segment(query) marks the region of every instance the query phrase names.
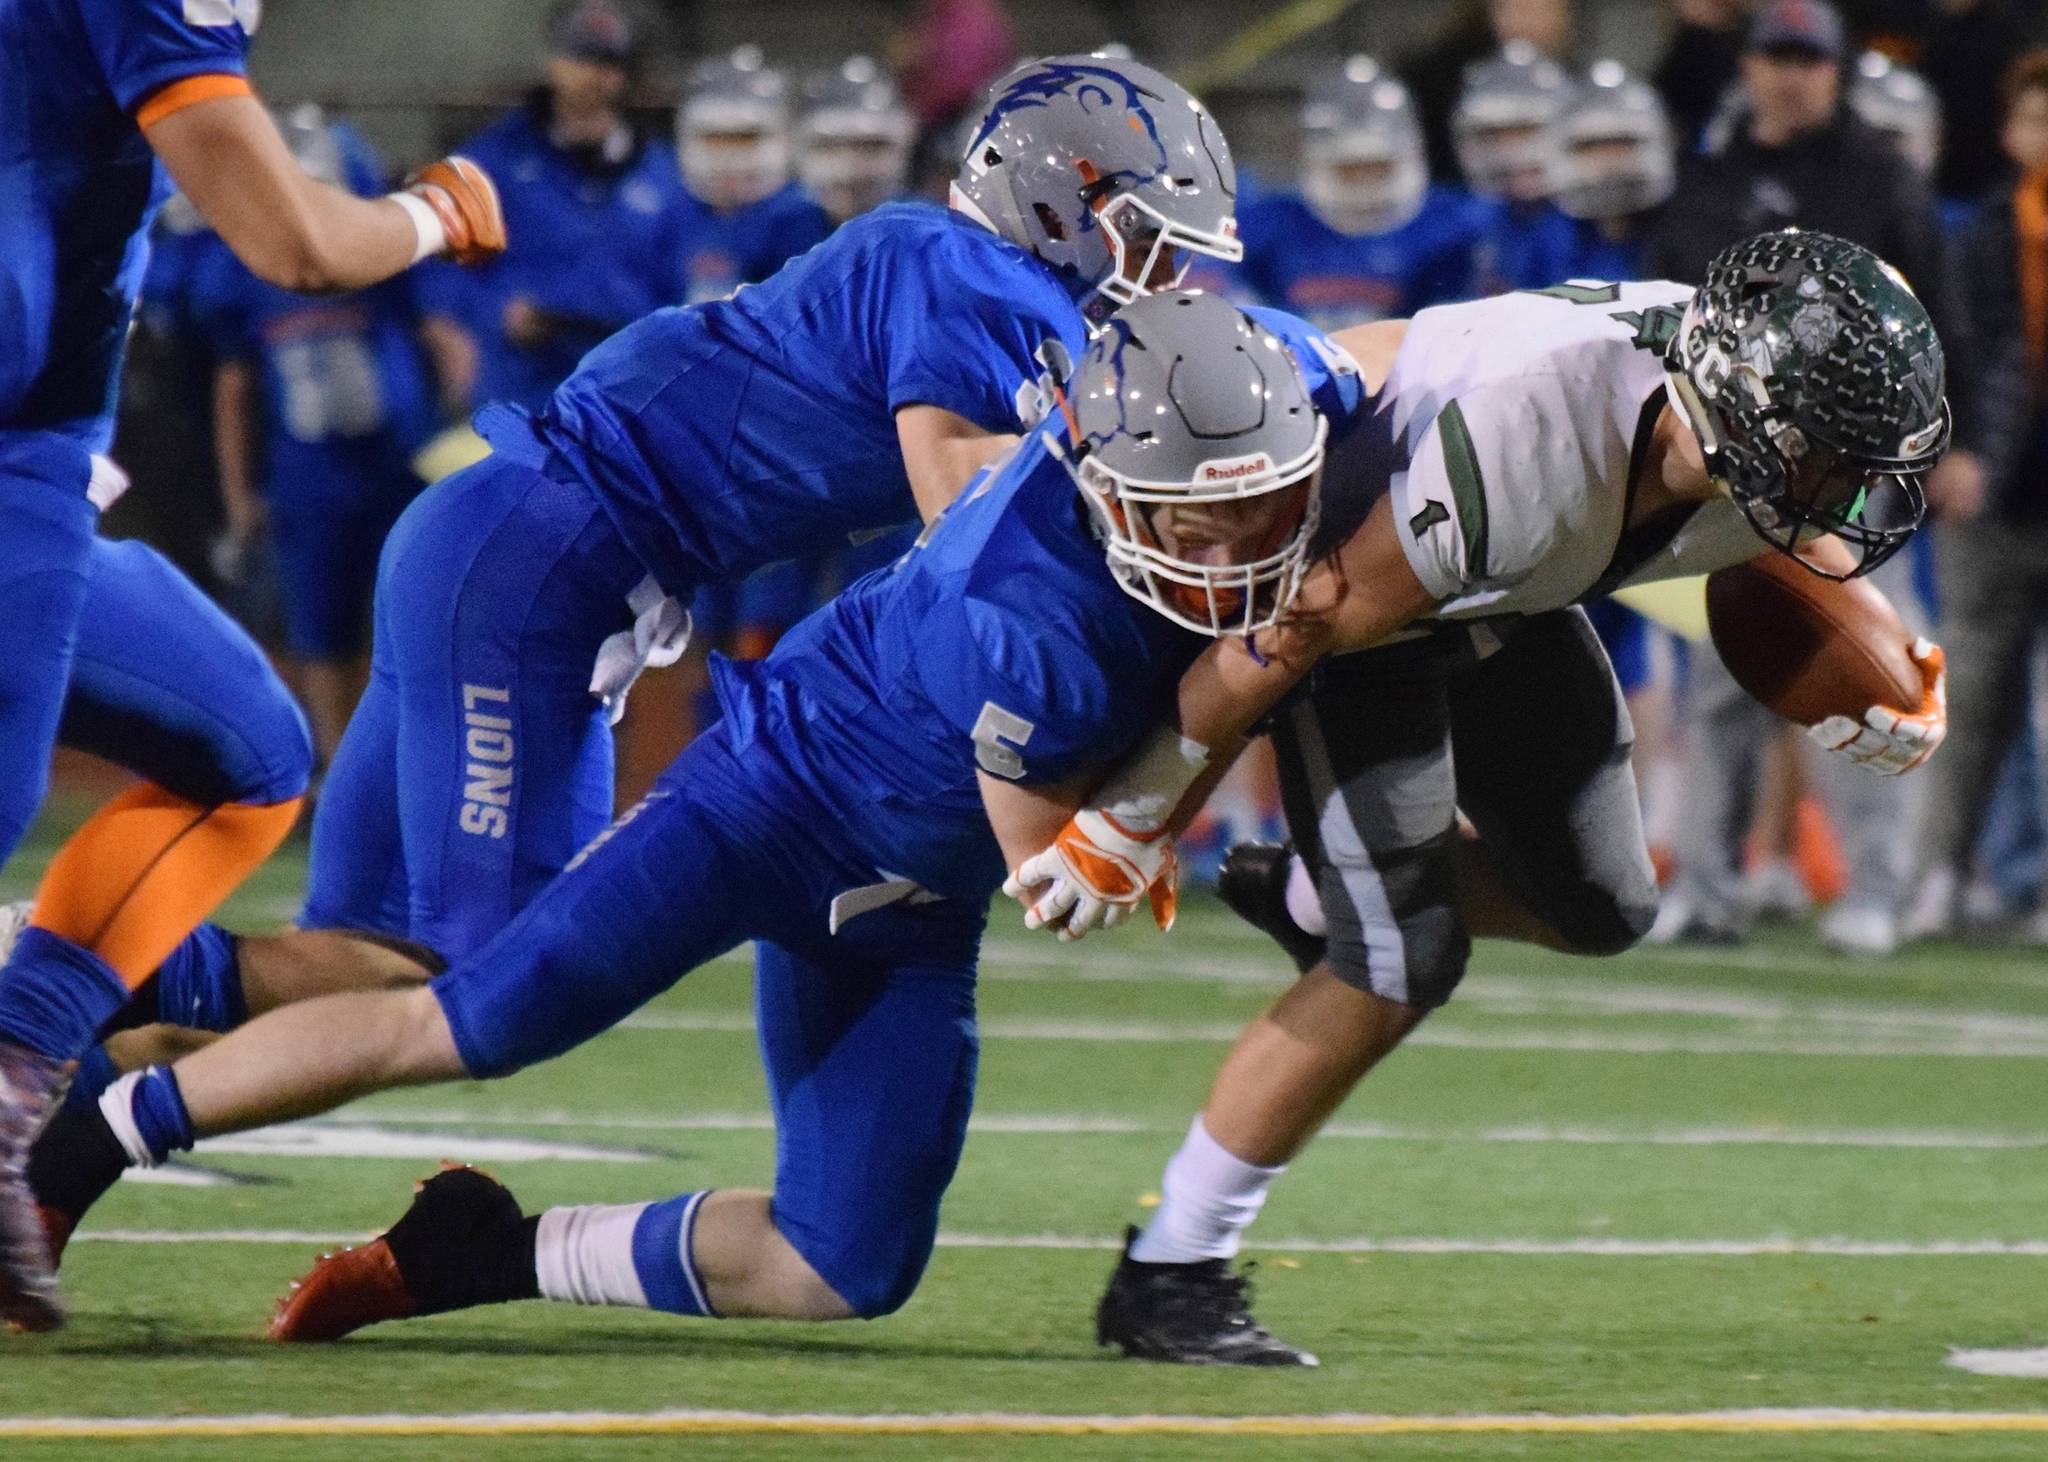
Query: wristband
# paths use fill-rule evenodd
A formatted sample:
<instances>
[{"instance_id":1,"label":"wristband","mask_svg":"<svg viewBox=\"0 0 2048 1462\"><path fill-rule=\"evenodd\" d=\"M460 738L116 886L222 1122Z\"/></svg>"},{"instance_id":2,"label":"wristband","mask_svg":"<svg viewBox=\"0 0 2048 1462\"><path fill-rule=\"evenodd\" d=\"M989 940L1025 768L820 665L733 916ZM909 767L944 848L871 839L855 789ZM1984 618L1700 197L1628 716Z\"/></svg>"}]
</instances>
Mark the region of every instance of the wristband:
<instances>
[{"instance_id":1,"label":"wristband","mask_svg":"<svg viewBox=\"0 0 2048 1462\"><path fill-rule=\"evenodd\" d=\"M1096 810L1108 815L1123 833L1141 840L1155 836L1165 827L1186 792L1199 777L1209 761L1209 749L1169 727L1158 727L1092 798Z\"/></svg>"},{"instance_id":2,"label":"wristband","mask_svg":"<svg viewBox=\"0 0 2048 1462\"><path fill-rule=\"evenodd\" d=\"M399 205L410 217L416 232L417 244L411 264L415 265L429 257L443 252L448 246L446 231L438 213L428 201L408 189L386 195L389 200Z\"/></svg>"}]
</instances>

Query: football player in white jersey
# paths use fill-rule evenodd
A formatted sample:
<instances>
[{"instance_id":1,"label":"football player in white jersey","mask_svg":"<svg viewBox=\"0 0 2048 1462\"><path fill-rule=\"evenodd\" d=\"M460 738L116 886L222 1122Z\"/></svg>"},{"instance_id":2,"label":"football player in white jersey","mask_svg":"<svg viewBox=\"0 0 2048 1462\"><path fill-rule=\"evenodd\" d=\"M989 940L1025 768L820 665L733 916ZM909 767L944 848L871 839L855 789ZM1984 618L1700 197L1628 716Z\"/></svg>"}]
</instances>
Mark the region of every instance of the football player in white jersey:
<instances>
[{"instance_id":1,"label":"football player in white jersey","mask_svg":"<svg viewBox=\"0 0 2048 1462\"><path fill-rule=\"evenodd\" d=\"M1841 579L1868 571L1906 542L1925 508L1920 486L1949 437L1942 347L1902 277L1866 250L1831 237L1788 230L1743 241L1714 260L1704 286L1581 283L1444 308L1344 334L1376 395L1329 454L1323 519L1331 554L1297 616L1276 633L1215 646L1182 682L1180 728L1159 733L1008 885L1027 904L1026 923L1075 937L1136 907L1168 864L1169 830L1260 717L1269 713L1299 864L1277 848L1233 869L1232 903L1289 948L1302 978L1240 1036L1162 1184L1163 1203L1129 1243L1098 1313L1098 1340L1151 1359L1273 1365L1315 1363L1256 1324L1230 1261L1273 1180L1366 1073L1454 991L1476 935L1513 938L1579 954L1616 954L1645 934L1657 901L1628 754L1633 734L1614 676L1578 604L1632 583L1704 573L1768 553L1794 553L1817 574ZM1945 732L1940 650L1921 642L1922 701L1814 728L1822 743L1882 772L1918 766ZM1313 664L1306 692L1273 711Z\"/></svg>"}]
</instances>

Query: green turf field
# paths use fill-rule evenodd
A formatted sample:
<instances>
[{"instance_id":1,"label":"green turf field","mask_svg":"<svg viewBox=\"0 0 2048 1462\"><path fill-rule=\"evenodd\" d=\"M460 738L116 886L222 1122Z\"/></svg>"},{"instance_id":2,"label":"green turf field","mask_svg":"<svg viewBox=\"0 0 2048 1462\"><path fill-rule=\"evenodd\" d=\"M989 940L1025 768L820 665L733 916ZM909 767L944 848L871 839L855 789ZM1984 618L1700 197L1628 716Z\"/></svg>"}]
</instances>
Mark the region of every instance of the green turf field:
<instances>
[{"instance_id":1,"label":"green turf field","mask_svg":"<svg viewBox=\"0 0 2048 1462\"><path fill-rule=\"evenodd\" d=\"M1279 987L1280 960L1212 905L1196 904L1170 940L1130 930L1071 951L1026 938L1000 909L983 987L984 1061L976 1130L944 1216L946 1235L919 1295L895 1318L838 1328L723 1324L529 1305L388 1327L326 1350L281 1351L259 1338L272 1299L325 1243L380 1228L439 1156L484 1160L532 1207L765 1181L771 1153L742 960L705 969L615 1034L512 1082L397 1094L286 1132L204 1148L166 1184L124 1183L93 1216L65 1265L75 1319L59 1336L0 1339L0 1454L10 1458L445 1458L470 1445L497 1457L1239 1457L1839 1459L2048 1457L2048 1380L1994 1379L1948 1365L1950 1349L2048 1346L2048 962L2022 951L1929 950L1881 966L1844 962L1790 933L1729 956L1650 953L1596 964L1484 946L1462 996L1366 1086L1276 1192L1256 1232L1261 1318L1324 1357L1317 1373L1218 1373L1122 1363L1094 1349L1089 1315L1122 1223L1138 1215L1231 1033ZM240 897L236 918L255 925L289 914L300 866L286 857ZM150 1429L224 1417L219 1434L111 1436L96 1418L134 1418ZM396 1434L341 1420L288 1436L249 1419L375 1416ZM1159 1429L1071 1436L1072 1419L1171 1418ZM1009 1430L933 1432L937 1417L987 1413ZM46 1418L74 1419L72 1439L30 1439ZM494 1440L463 1442L443 1419L460 1413ZM846 1436L849 1419L881 1417L894 1432Z\"/></svg>"}]
</instances>

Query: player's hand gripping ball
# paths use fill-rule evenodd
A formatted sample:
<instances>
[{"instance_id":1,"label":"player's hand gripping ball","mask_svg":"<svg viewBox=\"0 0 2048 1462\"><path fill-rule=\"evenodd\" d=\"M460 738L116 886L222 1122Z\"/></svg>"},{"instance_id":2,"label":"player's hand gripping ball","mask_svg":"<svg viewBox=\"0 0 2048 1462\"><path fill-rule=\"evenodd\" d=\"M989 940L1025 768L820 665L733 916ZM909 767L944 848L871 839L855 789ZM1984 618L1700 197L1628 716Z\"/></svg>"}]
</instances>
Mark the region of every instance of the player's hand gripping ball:
<instances>
[{"instance_id":1,"label":"player's hand gripping ball","mask_svg":"<svg viewBox=\"0 0 2048 1462\"><path fill-rule=\"evenodd\" d=\"M406 190L424 200L433 209L443 228L447 243L442 255L461 265L477 265L497 258L506 248L506 229L499 196L494 183L483 169L465 157L455 155L426 165L406 180Z\"/></svg>"},{"instance_id":2,"label":"player's hand gripping ball","mask_svg":"<svg viewBox=\"0 0 2048 1462\"><path fill-rule=\"evenodd\" d=\"M1177 915L1179 865L1172 838L1162 829L1149 834L1132 834L1105 813L1085 809L1069 819L1052 846L1025 860L1005 882L1003 892L1024 904L1027 929L1053 928L1062 941L1079 940L1093 928L1112 928L1144 903L1149 903L1158 929L1169 931Z\"/></svg>"},{"instance_id":3,"label":"player's hand gripping ball","mask_svg":"<svg viewBox=\"0 0 2048 1462\"><path fill-rule=\"evenodd\" d=\"M1896 775L1921 765L1947 734L1944 659L1940 647L1910 634L1885 596L1865 580L1835 581L1810 573L1785 555L1775 554L1713 573L1707 585L1708 619L1714 646L1733 677L1754 698L1784 718L1806 727L1817 743L1881 774Z\"/></svg>"}]
</instances>

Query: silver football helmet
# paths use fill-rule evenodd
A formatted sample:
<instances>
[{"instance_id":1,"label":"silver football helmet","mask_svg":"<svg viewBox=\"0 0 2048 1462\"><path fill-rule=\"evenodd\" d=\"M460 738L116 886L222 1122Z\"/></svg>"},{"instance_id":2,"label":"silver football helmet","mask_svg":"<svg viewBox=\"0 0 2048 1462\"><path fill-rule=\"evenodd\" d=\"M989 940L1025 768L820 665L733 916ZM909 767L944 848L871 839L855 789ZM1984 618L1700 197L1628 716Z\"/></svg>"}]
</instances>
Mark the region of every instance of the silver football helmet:
<instances>
[{"instance_id":1,"label":"silver football helmet","mask_svg":"<svg viewBox=\"0 0 2048 1462\"><path fill-rule=\"evenodd\" d=\"M1525 41L1509 42L1497 55L1468 66L1452 119L1453 140L1460 168L1474 191L1519 202L1530 202L1549 197L1555 190L1559 168L1555 124L1571 88L1564 69Z\"/></svg>"},{"instance_id":2,"label":"silver football helmet","mask_svg":"<svg viewBox=\"0 0 2048 1462\"><path fill-rule=\"evenodd\" d=\"M1667 109L1655 89L1630 75L1617 61L1597 61L1562 110L1558 124L1560 152L1556 205L1566 214L1581 219L1618 219L1658 206L1670 196L1676 185L1673 136Z\"/></svg>"},{"instance_id":3,"label":"silver football helmet","mask_svg":"<svg viewBox=\"0 0 2048 1462\"><path fill-rule=\"evenodd\" d=\"M797 168L799 180L836 222L843 222L900 195L906 186L915 125L888 73L870 56L853 56L833 70L811 77L804 88L804 104L797 132Z\"/></svg>"},{"instance_id":4,"label":"silver football helmet","mask_svg":"<svg viewBox=\"0 0 2048 1462\"><path fill-rule=\"evenodd\" d=\"M1341 233L1356 236L1383 234L1405 225L1421 211L1429 183L1423 138L1409 90L1368 56L1355 55L1309 91L1300 116L1303 138L1302 194L1311 209L1326 224Z\"/></svg>"},{"instance_id":5,"label":"silver football helmet","mask_svg":"<svg viewBox=\"0 0 2048 1462\"><path fill-rule=\"evenodd\" d=\"M309 102L296 105L276 116L277 125L294 159L306 174L331 186L348 187L341 145L322 108Z\"/></svg>"},{"instance_id":6,"label":"silver football helmet","mask_svg":"<svg viewBox=\"0 0 2048 1462\"><path fill-rule=\"evenodd\" d=\"M1299 593L1319 512L1320 476L1327 430L1289 349L1278 337L1221 297L1186 290L1154 294L1114 313L1094 337L1067 390L1068 466L1088 503L1111 568L1124 590L1168 618L1203 635L1252 634L1277 622Z\"/></svg>"},{"instance_id":7,"label":"silver football helmet","mask_svg":"<svg viewBox=\"0 0 2048 1462\"><path fill-rule=\"evenodd\" d=\"M1858 58L1847 96L1849 106L1865 123L1888 135L1906 160L1924 177L1931 176L1938 162L1942 140L1942 116L1940 99L1919 72L1900 65L1878 51L1866 51Z\"/></svg>"},{"instance_id":8,"label":"silver football helmet","mask_svg":"<svg viewBox=\"0 0 2048 1462\"><path fill-rule=\"evenodd\" d=\"M781 71L766 64L761 48L749 45L700 64L691 75L676 121L678 151L685 184L698 198L720 211L742 207L772 195L790 180L791 146L787 79Z\"/></svg>"},{"instance_id":9,"label":"silver football helmet","mask_svg":"<svg viewBox=\"0 0 2048 1462\"><path fill-rule=\"evenodd\" d=\"M970 138L952 192L952 205L1035 255L1059 274L1092 317L1179 281L1189 251L1232 261L1242 258L1235 217L1236 178L1227 143L1206 107L1169 77L1141 63L1108 56L1068 55L1027 62L996 83Z\"/></svg>"}]
</instances>

